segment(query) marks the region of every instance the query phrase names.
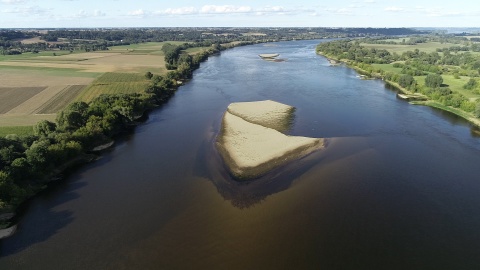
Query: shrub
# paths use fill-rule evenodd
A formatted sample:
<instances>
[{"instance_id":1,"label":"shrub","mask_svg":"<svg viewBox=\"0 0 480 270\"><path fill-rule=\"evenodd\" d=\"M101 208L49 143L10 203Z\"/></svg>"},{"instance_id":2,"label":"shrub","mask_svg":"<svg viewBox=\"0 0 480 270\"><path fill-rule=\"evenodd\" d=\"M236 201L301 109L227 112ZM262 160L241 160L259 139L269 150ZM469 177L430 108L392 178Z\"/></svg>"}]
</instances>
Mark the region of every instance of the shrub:
<instances>
[{"instance_id":1,"label":"shrub","mask_svg":"<svg viewBox=\"0 0 480 270\"><path fill-rule=\"evenodd\" d=\"M463 87L464 89L471 90L475 88L476 88L477 84L477 82L474 78L470 78L470 79Z\"/></svg>"},{"instance_id":2,"label":"shrub","mask_svg":"<svg viewBox=\"0 0 480 270\"><path fill-rule=\"evenodd\" d=\"M425 86L433 88L440 87L443 82L443 79L441 75L435 74L428 74L425 79Z\"/></svg>"}]
</instances>

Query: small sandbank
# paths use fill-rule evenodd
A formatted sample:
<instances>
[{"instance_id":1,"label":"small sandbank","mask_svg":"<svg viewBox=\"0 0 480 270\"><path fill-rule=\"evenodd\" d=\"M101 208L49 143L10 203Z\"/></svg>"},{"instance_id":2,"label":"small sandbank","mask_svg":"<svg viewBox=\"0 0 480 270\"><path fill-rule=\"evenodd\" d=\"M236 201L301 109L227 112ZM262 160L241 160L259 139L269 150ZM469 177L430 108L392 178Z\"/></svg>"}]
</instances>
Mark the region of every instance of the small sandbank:
<instances>
[{"instance_id":1,"label":"small sandbank","mask_svg":"<svg viewBox=\"0 0 480 270\"><path fill-rule=\"evenodd\" d=\"M0 239L6 238L14 234L17 228L17 225L13 225L15 226L12 226L8 228L4 229L0 229Z\"/></svg>"},{"instance_id":2,"label":"small sandbank","mask_svg":"<svg viewBox=\"0 0 480 270\"><path fill-rule=\"evenodd\" d=\"M304 156L324 146L324 139L318 138L312 138L297 136L288 136L275 129L281 123L289 120L294 111L294 107L268 100L267 101L236 103L230 104L223 118L221 131L217 141L217 147L229 169L234 176L240 179L246 179L258 177L277 167Z\"/></svg>"},{"instance_id":3,"label":"small sandbank","mask_svg":"<svg viewBox=\"0 0 480 270\"><path fill-rule=\"evenodd\" d=\"M259 54L259 56L263 59L272 59L279 56L279 54L275 53L271 53L273 54Z\"/></svg>"},{"instance_id":4,"label":"small sandbank","mask_svg":"<svg viewBox=\"0 0 480 270\"><path fill-rule=\"evenodd\" d=\"M413 94L397 93L397 96L401 99L409 101L425 101L429 99L425 96L421 94Z\"/></svg>"}]
</instances>

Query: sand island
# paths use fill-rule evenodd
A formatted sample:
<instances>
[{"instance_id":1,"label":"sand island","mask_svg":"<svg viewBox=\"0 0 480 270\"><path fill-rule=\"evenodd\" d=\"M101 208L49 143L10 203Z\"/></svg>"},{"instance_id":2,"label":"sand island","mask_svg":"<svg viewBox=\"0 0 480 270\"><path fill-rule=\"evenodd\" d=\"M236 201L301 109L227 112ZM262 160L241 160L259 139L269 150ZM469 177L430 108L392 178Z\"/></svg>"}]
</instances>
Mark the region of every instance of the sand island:
<instances>
[{"instance_id":1,"label":"sand island","mask_svg":"<svg viewBox=\"0 0 480 270\"><path fill-rule=\"evenodd\" d=\"M221 130L217 140L217 148L233 175L239 179L248 179L257 177L291 161L305 156L316 150L324 147L324 139L320 138L312 138L297 136L289 136L282 133L291 121L294 111L294 107L273 101L267 100L265 101L233 103L228 106L223 118Z\"/></svg>"},{"instance_id":2,"label":"sand island","mask_svg":"<svg viewBox=\"0 0 480 270\"><path fill-rule=\"evenodd\" d=\"M259 54L259 56L263 59L267 60L270 59L274 59L280 55L277 53L273 53L271 54Z\"/></svg>"}]
</instances>

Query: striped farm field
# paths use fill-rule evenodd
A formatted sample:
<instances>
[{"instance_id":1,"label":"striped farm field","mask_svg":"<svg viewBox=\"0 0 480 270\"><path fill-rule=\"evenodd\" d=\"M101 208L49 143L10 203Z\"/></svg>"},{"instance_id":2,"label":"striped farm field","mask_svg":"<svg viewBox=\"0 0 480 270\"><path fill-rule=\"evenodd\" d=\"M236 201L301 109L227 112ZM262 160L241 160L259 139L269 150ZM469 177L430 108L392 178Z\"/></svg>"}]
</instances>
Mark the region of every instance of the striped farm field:
<instances>
[{"instance_id":1,"label":"striped farm field","mask_svg":"<svg viewBox=\"0 0 480 270\"><path fill-rule=\"evenodd\" d=\"M102 94L118 94L139 93L143 93L148 85L149 85L149 81L142 74L132 73L105 73L105 74L96 79L90 86L80 93L76 100L88 102L92 100L96 97Z\"/></svg>"},{"instance_id":2,"label":"striped farm field","mask_svg":"<svg viewBox=\"0 0 480 270\"><path fill-rule=\"evenodd\" d=\"M0 114L3 114L11 110L44 90L47 87L0 87Z\"/></svg>"},{"instance_id":3,"label":"striped farm field","mask_svg":"<svg viewBox=\"0 0 480 270\"><path fill-rule=\"evenodd\" d=\"M134 73L123 73L109 72L104 74L95 80L93 84L118 83L116 82L137 82L146 81L146 77L142 74Z\"/></svg>"},{"instance_id":4,"label":"striped farm field","mask_svg":"<svg viewBox=\"0 0 480 270\"><path fill-rule=\"evenodd\" d=\"M34 111L34 113L43 114L48 114L55 113L61 110L65 107L77 97L86 87L86 85L69 85L71 86L64 87L64 89L59 92L53 97L46 102L42 104L39 108Z\"/></svg>"},{"instance_id":5,"label":"striped farm field","mask_svg":"<svg viewBox=\"0 0 480 270\"><path fill-rule=\"evenodd\" d=\"M124 46L111 47L108 51L85 52L55 51L41 52L37 54L25 53L18 55L0 56L0 134L11 133L26 134L38 121L43 120L55 121L56 113L73 101L89 101L102 94L135 93L143 93L151 82L143 76L147 71L157 75L163 75L167 73L162 48L166 42L149 42ZM201 49L190 49L189 53L201 52ZM180 44L184 42L167 42L174 44Z\"/></svg>"}]
</instances>

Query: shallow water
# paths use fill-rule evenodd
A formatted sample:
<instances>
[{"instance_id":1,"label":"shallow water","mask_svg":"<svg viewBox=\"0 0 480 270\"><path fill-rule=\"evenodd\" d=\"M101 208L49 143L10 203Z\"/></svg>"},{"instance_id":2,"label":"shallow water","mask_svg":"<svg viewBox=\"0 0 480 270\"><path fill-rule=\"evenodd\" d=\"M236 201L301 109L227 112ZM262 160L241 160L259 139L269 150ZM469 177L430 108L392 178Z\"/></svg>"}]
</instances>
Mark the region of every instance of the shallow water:
<instances>
[{"instance_id":1,"label":"shallow water","mask_svg":"<svg viewBox=\"0 0 480 270\"><path fill-rule=\"evenodd\" d=\"M469 124L461 119L431 108L411 105L396 98L396 93L385 88L382 81L359 79L354 71L342 66L331 67L325 58L315 55L314 48L319 41L295 41L235 48L209 59L166 105L152 113L146 123L136 128L135 134L119 142L98 161L81 168L60 184L32 200L20 220L17 234L0 242L0 269L370 269L478 269L480 265L480 140L471 133ZM269 99L296 106L295 118L289 134L328 138L328 148L253 181L240 183L232 180L215 150L214 144L223 113L230 102L251 101ZM284 62L267 62L257 56L261 53L279 53Z\"/></svg>"}]
</instances>

